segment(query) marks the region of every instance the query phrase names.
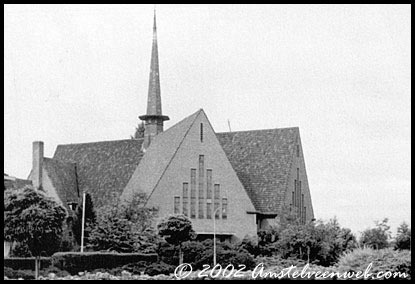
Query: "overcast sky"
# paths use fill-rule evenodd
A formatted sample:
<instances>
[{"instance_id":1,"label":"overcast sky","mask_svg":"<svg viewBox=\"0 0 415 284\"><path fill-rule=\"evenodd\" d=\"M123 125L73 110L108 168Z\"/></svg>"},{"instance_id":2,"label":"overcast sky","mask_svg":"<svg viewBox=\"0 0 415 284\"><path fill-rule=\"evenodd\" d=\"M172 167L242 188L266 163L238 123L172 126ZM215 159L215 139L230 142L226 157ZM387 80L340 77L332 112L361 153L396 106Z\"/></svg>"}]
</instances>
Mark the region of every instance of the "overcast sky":
<instances>
[{"instance_id":1,"label":"overcast sky","mask_svg":"<svg viewBox=\"0 0 415 284\"><path fill-rule=\"evenodd\" d=\"M388 217L394 233L402 221L411 222L411 144L410 110L411 106L411 13L409 5L313 5L157 5L157 18L161 88L163 111L171 120L165 123L165 129L203 107L216 132L228 131L228 119L233 131L298 126L300 130L315 216L326 220L336 216L342 226L349 227L356 233L374 225L374 221ZM4 172L25 179L31 170L32 141L40 140L45 142L45 156L52 156L58 144L127 139L132 135L141 115L146 111L152 35L153 5L5 5L4 97L5 107Z\"/></svg>"}]
</instances>

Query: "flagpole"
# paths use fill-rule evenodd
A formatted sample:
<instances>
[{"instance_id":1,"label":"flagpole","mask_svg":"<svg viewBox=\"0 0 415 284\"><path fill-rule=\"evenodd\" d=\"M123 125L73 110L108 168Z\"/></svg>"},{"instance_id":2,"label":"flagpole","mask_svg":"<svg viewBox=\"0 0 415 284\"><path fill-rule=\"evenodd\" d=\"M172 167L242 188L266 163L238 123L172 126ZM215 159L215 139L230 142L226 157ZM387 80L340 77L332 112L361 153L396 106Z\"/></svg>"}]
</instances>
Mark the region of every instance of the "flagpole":
<instances>
[{"instance_id":1,"label":"flagpole","mask_svg":"<svg viewBox=\"0 0 415 284\"><path fill-rule=\"evenodd\" d=\"M82 221L81 238L81 252L83 252L84 248L84 235L85 219L85 198L86 200L85 195L86 197L85 191L83 194L83 204L82 217Z\"/></svg>"}]
</instances>

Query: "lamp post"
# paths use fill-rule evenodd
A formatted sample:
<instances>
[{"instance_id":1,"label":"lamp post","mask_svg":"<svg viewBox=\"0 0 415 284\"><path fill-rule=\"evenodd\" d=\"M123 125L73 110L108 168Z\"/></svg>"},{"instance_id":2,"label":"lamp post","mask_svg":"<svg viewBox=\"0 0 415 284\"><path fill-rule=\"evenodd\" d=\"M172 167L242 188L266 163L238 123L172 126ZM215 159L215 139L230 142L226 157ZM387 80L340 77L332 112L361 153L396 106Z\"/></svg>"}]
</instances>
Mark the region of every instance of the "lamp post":
<instances>
[{"instance_id":1,"label":"lamp post","mask_svg":"<svg viewBox=\"0 0 415 284\"><path fill-rule=\"evenodd\" d=\"M213 268L216 264L216 221L215 223L216 217L216 212L221 208L219 207L214 211L213 216Z\"/></svg>"},{"instance_id":2,"label":"lamp post","mask_svg":"<svg viewBox=\"0 0 415 284\"><path fill-rule=\"evenodd\" d=\"M82 221L81 238L81 252L83 252L84 246L84 234L85 218L85 198L86 200L85 196L86 196L85 192L83 192L83 204L82 217Z\"/></svg>"}]
</instances>

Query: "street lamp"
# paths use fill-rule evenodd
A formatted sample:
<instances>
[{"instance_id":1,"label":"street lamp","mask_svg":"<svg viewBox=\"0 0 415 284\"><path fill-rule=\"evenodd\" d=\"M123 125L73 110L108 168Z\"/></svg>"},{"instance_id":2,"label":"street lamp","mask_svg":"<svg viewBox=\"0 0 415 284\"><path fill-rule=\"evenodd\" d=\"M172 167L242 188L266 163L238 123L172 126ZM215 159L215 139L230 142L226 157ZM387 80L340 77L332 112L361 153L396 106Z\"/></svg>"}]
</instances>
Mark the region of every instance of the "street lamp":
<instances>
[{"instance_id":1,"label":"street lamp","mask_svg":"<svg viewBox=\"0 0 415 284\"><path fill-rule=\"evenodd\" d=\"M216 217L216 212L221 208L219 207L214 211L213 216L213 268L216 264L216 221L215 223Z\"/></svg>"}]
</instances>

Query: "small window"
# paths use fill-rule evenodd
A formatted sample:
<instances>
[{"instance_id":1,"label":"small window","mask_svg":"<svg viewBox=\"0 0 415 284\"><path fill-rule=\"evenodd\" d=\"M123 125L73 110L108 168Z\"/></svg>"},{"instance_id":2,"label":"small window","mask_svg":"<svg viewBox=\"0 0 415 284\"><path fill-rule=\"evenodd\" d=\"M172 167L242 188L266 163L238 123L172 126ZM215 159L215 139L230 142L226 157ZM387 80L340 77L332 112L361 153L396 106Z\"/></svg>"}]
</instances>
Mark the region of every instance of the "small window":
<instances>
[{"instance_id":1,"label":"small window","mask_svg":"<svg viewBox=\"0 0 415 284\"><path fill-rule=\"evenodd\" d=\"M227 198L222 198L222 219L227 219L228 211L227 213L228 209Z\"/></svg>"},{"instance_id":2,"label":"small window","mask_svg":"<svg viewBox=\"0 0 415 284\"><path fill-rule=\"evenodd\" d=\"M203 133L204 135L203 130L203 123L200 123L200 141L203 142Z\"/></svg>"},{"instance_id":3,"label":"small window","mask_svg":"<svg viewBox=\"0 0 415 284\"><path fill-rule=\"evenodd\" d=\"M297 168L297 180L299 180L299 168Z\"/></svg>"},{"instance_id":4,"label":"small window","mask_svg":"<svg viewBox=\"0 0 415 284\"><path fill-rule=\"evenodd\" d=\"M174 198L174 213L176 214L180 214L180 198L181 197L177 196L175 197Z\"/></svg>"},{"instance_id":5,"label":"small window","mask_svg":"<svg viewBox=\"0 0 415 284\"><path fill-rule=\"evenodd\" d=\"M299 157L300 155L300 149L298 144L296 147L296 156Z\"/></svg>"}]
</instances>

